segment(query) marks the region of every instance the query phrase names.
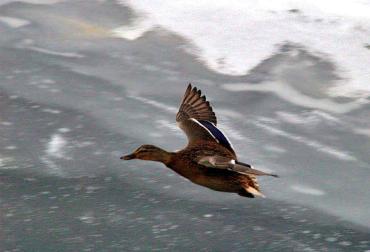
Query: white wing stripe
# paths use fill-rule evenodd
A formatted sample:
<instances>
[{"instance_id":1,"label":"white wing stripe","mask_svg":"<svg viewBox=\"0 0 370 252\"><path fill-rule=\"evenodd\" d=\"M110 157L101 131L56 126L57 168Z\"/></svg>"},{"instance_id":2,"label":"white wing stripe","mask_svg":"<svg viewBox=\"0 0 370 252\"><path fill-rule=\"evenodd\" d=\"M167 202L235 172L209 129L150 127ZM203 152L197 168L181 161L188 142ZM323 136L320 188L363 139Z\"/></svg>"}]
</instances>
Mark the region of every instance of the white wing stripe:
<instances>
[{"instance_id":1,"label":"white wing stripe","mask_svg":"<svg viewBox=\"0 0 370 252\"><path fill-rule=\"evenodd\" d=\"M197 120L193 118L188 118L193 121L206 130L217 142L218 143L219 143L218 139L203 125Z\"/></svg>"}]
</instances>

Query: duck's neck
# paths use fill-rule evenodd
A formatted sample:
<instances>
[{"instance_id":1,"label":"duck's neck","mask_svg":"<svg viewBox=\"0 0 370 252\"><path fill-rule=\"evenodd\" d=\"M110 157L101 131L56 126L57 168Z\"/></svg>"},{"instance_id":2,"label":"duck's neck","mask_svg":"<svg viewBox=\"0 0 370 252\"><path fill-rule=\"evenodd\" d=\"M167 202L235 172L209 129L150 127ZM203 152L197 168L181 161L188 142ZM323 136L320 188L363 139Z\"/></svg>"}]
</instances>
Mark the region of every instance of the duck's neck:
<instances>
[{"instance_id":1,"label":"duck's neck","mask_svg":"<svg viewBox=\"0 0 370 252\"><path fill-rule=\"evenodd\" d=\"M169 152L168 152L160 148L159 147L155 154L149 159L152 161L154 161L161 162L167 166L169 165L172 159L173 153Z\"/></svg>"}]
</instances>

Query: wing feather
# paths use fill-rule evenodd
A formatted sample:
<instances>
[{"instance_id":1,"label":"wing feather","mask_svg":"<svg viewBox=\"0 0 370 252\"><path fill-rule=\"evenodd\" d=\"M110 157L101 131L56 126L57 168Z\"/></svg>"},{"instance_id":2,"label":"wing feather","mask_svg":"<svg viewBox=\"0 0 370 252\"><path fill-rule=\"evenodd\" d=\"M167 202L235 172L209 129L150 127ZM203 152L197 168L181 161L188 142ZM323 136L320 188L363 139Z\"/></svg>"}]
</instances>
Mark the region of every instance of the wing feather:
<instances>
[{"instance_id":1,"label":"wing feather","mask_svg":"<svg viewBox=\"0 0 370 252\"><path fill-rule=\"evenodd\" d=\"M192 118L199 120L204 120L212 122L215 126L217 123L216 116L209 102L207 101L205 96L201 94L201 90L199 90L195 87L193 87L189 84L182 100L179 111L176 117L176 121L179 122Z\"/></svg>"},{"instance_id":2,"label":"wing feather","mask_svg":"<svg viewBox=\"0 0 370 252\"><path fill-rule=\"evenodd\" d=\"M214 141L218 143L229 150L235 155L232 145L228 139L223 133L223 132L216 127L217 121L216 116L210 104L206 99L206 96L202 94L200 90L195 87L192 87L190 83L186 90L180 106L180 108L176 116L176 120L179 126L186 134L190 142L198 140L209 140Z\"/></svg>"},{"instance_id":3,"label":"wing feather","mask_svg":"<svg viewBox=\"0 0 370 252\"><path fill-rule=\"evenodd\" d=\"M201 157L196 161L200 164L210 167L218 169L226 169L230 170L247 175L252 176L269 176L278 177L277 175L269 173L264 172L253 168L251 165L240 162L227 157L220 156L216 155L212 156L205 156Z\"/></svg>"}]
</instances>

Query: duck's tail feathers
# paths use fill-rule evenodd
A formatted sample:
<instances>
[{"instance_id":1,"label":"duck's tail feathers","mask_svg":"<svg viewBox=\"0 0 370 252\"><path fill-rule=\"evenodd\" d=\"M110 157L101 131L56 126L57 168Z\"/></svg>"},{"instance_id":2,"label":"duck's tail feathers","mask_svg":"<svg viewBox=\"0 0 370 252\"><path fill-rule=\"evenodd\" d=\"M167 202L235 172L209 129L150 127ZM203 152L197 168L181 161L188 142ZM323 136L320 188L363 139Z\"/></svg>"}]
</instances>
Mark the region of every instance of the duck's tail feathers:
<instances>
[{"instance_id":1,"label":"duck's tail feathers","mask_svg":"<svg viewBox=\"0 0 370 252\"><path fill-rule=\"evenodd\" d=\"M265 198L265 195L261 193L261 192L254 188L249 186L250 187L245 188L246 191L254 195L254 196L258 196L264 198Z\"/></svg>"}]
</instances>

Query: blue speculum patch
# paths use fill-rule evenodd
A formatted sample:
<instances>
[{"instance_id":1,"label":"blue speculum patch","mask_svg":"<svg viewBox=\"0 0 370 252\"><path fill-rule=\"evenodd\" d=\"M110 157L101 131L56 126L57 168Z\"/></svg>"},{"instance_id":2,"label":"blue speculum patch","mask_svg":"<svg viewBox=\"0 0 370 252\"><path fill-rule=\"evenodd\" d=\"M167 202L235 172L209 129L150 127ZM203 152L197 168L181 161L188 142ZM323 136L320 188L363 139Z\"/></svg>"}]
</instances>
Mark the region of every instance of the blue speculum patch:
<instances>
[{"instance_id":1,"label":"blue speculum patch","mask_svg":"<svg viewBox=\"0 0 370 252\"><path fill-rule=\"evenodd\" d=\"M209 130L212 134L219 142L222 145L228 149L234 152L234 151L230 142L222 132L212 123L208 121L203 120L199 120L200 123Z\"/></svg>"}]
</instances>

